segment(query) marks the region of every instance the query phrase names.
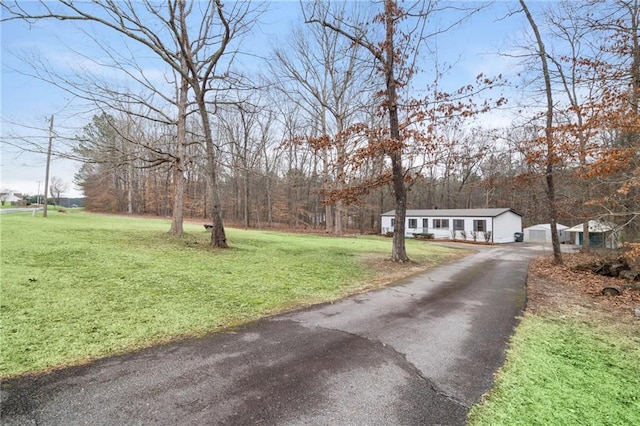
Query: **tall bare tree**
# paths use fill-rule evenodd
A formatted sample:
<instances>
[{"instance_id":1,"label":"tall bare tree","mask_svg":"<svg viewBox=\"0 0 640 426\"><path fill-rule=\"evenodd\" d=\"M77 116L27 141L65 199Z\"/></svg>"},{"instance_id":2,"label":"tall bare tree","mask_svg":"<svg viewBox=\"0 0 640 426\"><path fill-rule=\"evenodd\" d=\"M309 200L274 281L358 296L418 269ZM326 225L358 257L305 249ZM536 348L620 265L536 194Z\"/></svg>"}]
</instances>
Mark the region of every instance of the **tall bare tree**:
<instances>
[{"instance_id":1,"label":"tall bare tree","mask_svg":"<svg viewBox=\"0 0 640 426\"><path fill-rule=\"evenodd\" d=\"M215 103L215 82L228 80L228 69L233 55L228 56L230 42L249 30L256 8L249 2L235 2L225 7L221 0L203 3L191 1L171 0L158 4L149 0L140 1L104 2L95 0L87 3L79 3L69 0L60 0L55 7L44 1L40 1L37 8L30 4L26 6L19 2L2 2L2 7L7 13L8 19L23 19L27 20L54 19L62 21L89 22L100 25L123 36L128 40L147 49L174 71L179 82L178 104L187 100L186 91L192 91L201 121L208 161L211 193L211 212L214 225L210 244L215 247L227 247L221 213L221 206L217 183L217 148L211 132L210 114ZM182 185L184 169L183 159L175 159L175 175L178 184ZM186 109L179 109L178 118L186 117ZM180 232L180 224L176 222L172 232ZM178 204L178 213L182 210Z\"/></svg>"},{"instance_id":2,"label":"tall bare tree","mask_svg":"<svg viewBox=\"0 0 640 426\"><path fill-rule=\"evenodd\" d=\"M537 25L524 0L519 0L521 6L534 33L543 74L546 100L545 125L544 130L545 160L545 174L547 199L548 203L554 260L556 264L562 264L562 256L557 225L557 218L556 191L554 179L554 167L558 160L558 155L554 138L554 127L553 123L554 111L553 93L546 49Z\"/></svg>"},{"instance_id":3,"label":"tall bare tree","mask_svg":"<svg viewBox=\"0 0 640 426\"><path fill-rule=\"evenodd\" d=\"M632 238L640 230L635 219L640 214L638 168L640 161L640 127L638 120L638 101L640 90L640 53L639 40L640 2L636 0L620 0L611 2L596 1L584 2L563 2L550 8L546 15L555 51L547 52L553 89L562 96L555 96L555 129L558 154L577 165L575 174L581 183L575 199L579 205L576 210L582 212L583 230L583 248L589 249L588 218L605 217L626 229L627 236Z\"/></svg>"},{"instance_id":4,"label":"tall bare tree","mask_svg":"<svg viewBox=\"0 0 640 426\"><path fill-rule=\"evenodd\" d=\"M382 83L378 94L380 113L385 115L388 124L382 129L372 129L368 137L368 142L357 151L359 159L352 157L351 164L361 164L362 158L385 154L390 162L390 169L377 177L361 183L357 189L361 194L390 181L395 201L395 221L391 259L402 263L408 260L405 244L405 223L407 203L407 188L417 175L413 169L420 153L433 148L437 141L432 132L435 122L448 120L456 116L471 116L484 107L477 109L475 104L469 101L470 89L451 94L436 91L432 99L416 99L407 93L416 70L415 64L420 52L420 48L427 38L454 27L468 17L473 12L460 7L455 21L441 27L427 29L427 18L438 11L446 10L439 2L416 2L404 9L395 0L383 0L381 11L369 22L359 22L323 12L324 8L317 1L306 10L306 22L320 25L328 28L361 47L368 53L370 64L377 72ZM357 126L352 133L361 133L362 126ZM493 81L485 78L486 85L491 86ZM352 191L347 195L355 195Z\"/></svg>"},{"instance_id":5,"label":"tall bare tree","mask_svg":"<svg viewBox=\"0 0 640 426\"><path fill-rule=\"evenodd\" d=\"M284 46L276 48L274 52L275 60L270 68L271 79L275 80L275 86L292 102L299 104L315 124L315 133L305 140L320 155L325 190L342 189L345 179L345 151L349 149L345 131L358 120L362 120L362 113L365 102L372 102L374 75L372 68L367 66L362 46L353 43L325 26L307 26L304 31L300 28L295 29L293 35ZM342 199L336 199L335 203L325 202L326 231L338 234L343 232L344 207ZM345 3L335 13L337 19L344 19L347 6L354 7ZM326 3L324 11L317 10L317 13L327 14L330 6ZM360 9L353 13L361 13Z\"/></svg>"},{"instance_id":6,"label":"tall bare tree","mask_svg":"<svg viewBox=\"0 0 640 426\"><path fill-rule=\"evenodd\" d=\"M392 183L395 200L395 224L391 260L398 262L404 262L409 260L406 250L405 241L406 196L407 192L405 184L405 167L403 163L403 145L400 133L398 86L407 83L399 73L408 78L414 71L407 66L404 58L407 51L401 52L398 40L403 38L399 33L398 22L407 15L394 0L384 0L384 9L376 20L384 28L384 36L382 40L376 41L366 31L364 26L359 27L350 25L339 17L332 17L325 14L316 15L316 10L311 10L306 22L319 24L332 30L369 52L380 72L385 88L382 97L381 106L386 112L388 119L388 136L385 150L391 162L392 174ZM405 40L411 40L410 34L405 34Z\"/></svg>"}]
</instances>

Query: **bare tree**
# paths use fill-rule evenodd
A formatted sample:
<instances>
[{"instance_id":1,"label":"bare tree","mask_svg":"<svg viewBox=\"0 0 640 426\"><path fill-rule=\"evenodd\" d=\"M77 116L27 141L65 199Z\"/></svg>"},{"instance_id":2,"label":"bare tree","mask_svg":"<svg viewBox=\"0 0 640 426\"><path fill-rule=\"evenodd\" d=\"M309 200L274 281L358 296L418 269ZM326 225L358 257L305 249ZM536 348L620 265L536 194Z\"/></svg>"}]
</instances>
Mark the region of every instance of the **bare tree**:
<instances>
[{"instance_id":1,"label":"bare tree","mask_svg":"<svg viewBox=\"0 0 640 426\"><path fill-rule=\"evenodd\" d=\"M60 206L60 201L61 195L68 191L69 187L68 183L64 182L61 178L54 176L50 180L49 190L52 197L56 198L56 204Z\"/></svg>"},{"instance_id":2,"label":"bare tree","mask_svg":"<svg viewBox=\"0 0 640 426\"><path fill-rule=\"evenodd\" d=\"M284 46L276 48L273 54L275 59L270 68L271 79L275 80L274 84L290 101L300 106L314 124L314 132L309 138L303 139L319 156L321 160L324 190L329 191L333 189L340 191L345 184L345 152L349 150L348 140L345 136L346 130L358 120L362 120L362 112L366 102L371 103L376 76L364 57L365 51L359 44L353 43L336 32L324 26L310 26L303 32L301 28L296 29L293 35ZM344 201L336 198L335 203L325 202L326 231L339 234L343 233ZM345 18L347 4L345 2L335 13L337 19L341 20ZM316 12L326 15L329 9L328 3L324 10ZM302 138L298 138L291 143L299 143Z\"/></svg>"},{"instance_id":3,"label":"bare tree","mask_svg":"<svg viewBox=\"0 0 640 426\"><path fill-rule=\"evenodd\" d=\"M557 225L557 217L556 190L554 180L554 166L558 160L556 145L554 139L554 128L553 123L554 109L553 94L549 69L546 49L536 23L531 14L524 0L519 0L521 6L534 33L538 49L538 55L541 63L544 80L546 99L546 121L544 129L545 136L543 142L545 146L545 174L547 198L548 203L554 260L556 264L562 264L562 257Z\"/></svg>"},{"instance_id":4,"label":"bare tree","mask_svg":"<svg viewBox=\"0 0 640 426\"><path fill-rule=\"evenodd\" d=\"M546 14L547 21L551 24L551 31L554 37L560 40L564 43L567 53L548 52L548 59L555 69L550 71L551 78L556 78L559 82L568 101L569 107L558 114L565 121L563 138L576 140L575 147L562 153L569 158L577 151L579 166L577 177L581 178L586 171L588 154L593 148L592 143L593 131L586 127L589 113L587 108L583 108L585 99L593 98L595 86L592 79L587 78L580 64L585 55L583 44L589 45L589 37L590 29L581 23L587 4L566 2L561 2L559 11L555 13L551 12ZM582 247L583 251L588 251L590 246L589 227L588 222L590 218L589 209L593 182L582 178L580 188L579 206L580 218L583 222L583 240ZM597 49L593 49L592 60L596 61L601 52Z\"/></svg>"},{"instance_id":5,"label":"bare tree","mask_svg":"<svg viewBox=\"0 0 640 426\"><path fill-rule=\"evenodd\" d=\"M319 24L332 30L356 44L367 50L377 65L385 86L382 105L388 116L388 135L386 152L391 162L393 187L395 198L395 224L391 260L398 262L404 262L409 259L406 250L404 238L405 230L406 205L405 167L403 163L403 146L400 131L400 125L398 107L398 87L401 77L397 73L404 73L406 78L414 72L408 68L400 69L406 62L399 53L400 47L397 40L399 38L397 23L407 13L399 7L395 1L384 0L384 9L378 20L384 29L384 38L378 42L370 39L363 26L357 27L350 25L338 17L332 17L325 14L316 15L316 9L312 10L306 22ZM405 40L410 40L410 34L405 34Z\"/></svg>"},{"instance_id":6,"label":"bare tree","mask_svg":"<svg viewBox=\"0 0 640 426\"><path fill-rule=\"evenodd\" d=\"M225 7L220 0L205 3L168 0L162 6L148 0L137 2L129 0L121 2L99 2L77 3L70 0L61 0L58 4L60 10L54 10L47 2L39 1L39 10L28 9L18 2L1 4L6 11L9 19L24 19L28 20L53 19L95 23L120 34L130 41L147 49L174 71L179 88L176 103L179 109L178 120L180 127L179 137L185 138L183 121L186 116L187 91L192 91L202 124L203 137L206 148L209 170L213 227L211 245L215 247L227 247L221 213L221 207L217 181L217 148L213 139L210 120L211 102L215 105L215 82L228 81L228 67L233 56L225 58L225 54L230 54L229 45L232 39L248 31L256 9L250 2L234 3ZM182 196L183 178L186 166L184 158L176 157L174 161L174 177L178 186L177 195ZM177 220L172 232L180 234L181 221ZM178 142L179 152L183 152L180 143L186 143L183 138ZM178 203L174 208L180 215L181 208Z\"/></svg>"},{"instance_id":7,"label":"bare tree","mask_svg":"<svg viewBox=\"0 0 640 426\"><path fill-rule=\"evenodd\" d=\"M358 158L352 156L351 163L358 164L364 156L386 155L390 162L390 169L379 176L353 188L363 194L390 181L395 199L395 221L391 259L402 263L408 260L404 239L407 202L407 187L416 175L415 164L423 151L432 149L437 142L432 132L435 122L449 120L457 114L461 116L473 116L476 112L476 105L469 101L471 89L449 94L436 91L433 99L415 99L407 94L412 78L416 72L415 65L421 46L427 38L454 27L474 12L460 7L456 21L427 31L427 18L435 12L444 10L438 2L417 2L404 9L397 1L383 0L383 10L370 22L360 22L325 13L323 7L317 2L310 6L307 12L306 22L325 26L368 52L369 64L378 72L382 85L378 92L381 114L385 114L388 124L384 129L372 129L368 137L368 142L358 150ZM483 79L487 87L494 83L491 79ZM362 132L362 125L352 133ZM349 191L348 195L354 196L354 191Z\"/></svg>"},{"instance_id":8,"label":"bare tree","mask_svg":"<svg viewBox=\"0 0 640 426\"><path fill-rule=\"evenodd\" d=\"M217 126L220 132L220 141L229 157L228 166L235 188L234 193L235 197L236 217L242 219L245 228L250 228L253 203L252 188L253 181L260 173L259 169L262 162L262 156L265 152L265 145L268 141L270 128L269 120L271 115L261 103L260 94L256 93L253 97L252 104L245 102L241 104L229 105L220 108L216 117Z\"/></svg>"}]
</instances>

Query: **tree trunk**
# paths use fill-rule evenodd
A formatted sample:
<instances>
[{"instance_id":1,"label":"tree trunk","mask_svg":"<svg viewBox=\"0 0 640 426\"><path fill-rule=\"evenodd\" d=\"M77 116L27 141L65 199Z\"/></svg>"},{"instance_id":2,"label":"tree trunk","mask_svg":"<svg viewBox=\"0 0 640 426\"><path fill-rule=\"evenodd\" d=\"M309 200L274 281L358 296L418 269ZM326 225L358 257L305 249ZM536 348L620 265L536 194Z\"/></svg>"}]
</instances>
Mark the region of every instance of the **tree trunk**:
<instances>
[{"instance_id":1,"label":"tree trunk","mask_svg":"<svg viewBox=\"0 0 640 426\"><path fill-rule=\"evenodd\" d=\"M342 117L336 114L335 117L338 135L336 138L336 173L335 180L338 191L344 189L344 158L346 158L344 136L341 134L344 130L344 121ZM344 204L342 200L338 200L335 204L335 226L334 233L337 235L342 235L343 233Z\"/></svg>"},{"instance_id":2,"label":"tree trunk","mask_svg":"<svg viewBox=\"0 0 640 426\"><path fill-rule=\"evenodd\" d=\"M555 197L554 166L556 159L555 147L553 137L553 101L550 75L547 60L546 50L537 26L528 9L524 0L519 1L535 35L538 46L538 52L542 65L547 103L545 134L545 141L547 150L545 172L545 177L547 185L546 190L550 217L550 221L554 261L557 264L563 264L560 244L557 229L557 209Z\"/></svg>"},{"instance_id":3,"label":"tree trunk","mask_svg":"<svg viewBox=\"0 0 640 426\"><path fill-rule=\"evenodd\" d=\"M405 239L406 197L406 190L402 168L401 155L397 153L392 155L393 185L395 200L395 222L393 240L392 255L391 260L398 262L404 262L409 260L406 252Z\"/></svg>"},{"instance_id":4,"label":"tree trunk","mask_svg":"<svg viewBox=\"0 0 640 426\"><path fill-rule=\"evenodd\" d=\"M222 210L220 200L219 188L217 182L217 169L216 158L214 154L209 154L209 166L212 170L210 175L212 188L211 195L211 210L213 229L212 227L211 242L211 246L218 248L228 248L222 217ZM213 150L213 146L209 149Z\"/></svg>"},{"instance_id":5,"label":"tree trunk","mask_svg":"<svg viewBox=\"0 0 640 426\"><path fill-rule=\"evenodd\" d=\"M249 198L250 200L249 193L249 172L247 168L244 173L243 182L243 198L244 196L243 205L244 203L243 210L243 214L244 226L247 230L250 226L250 211Z\"/></svg>"},{"instance_id":6,"label":"tree trunk","mask_svg":"<svg viewBox=\"0 0 640 426\"><path fill-rule=\"evenodd\" d=\"M187 102L188 88L188 80L182 75L179 91L176 148L175 158L172 164L174 185L174 190L172 220L170 233L175 236L181 236L183 233L183 219L184 195L185 179L184 177L186 134ZM184 65L184 59L181 60Z\"/></svg>"},{"instance_id":7,"label":"tree trunk","mask_svg":"<svg viewBox=\"0 0 640 426\"><path fill-rule=\"evenodd\" d=\"M207 144L208 161L210 170L211 188L211 217L213 226L210 246L218 248L228 248L222 217L222 209L220 201L220 196L217 178L217 157L215 154L212 138L209 136L210 141Z\"/></svg>"},{"instance_id":8,"label":"tree trunk","mask_svg":"<svg viewBox=\"0 0 640 426\"><path fill-rule=\"evenodd\" d=\"M582 251L585 252L589 252L590 250L590 237L588 221L587 219L583 224L583 238Z\"/></svg>"},{"instance_id":9,"label":"tree trunk","mask_svg":"<svg viewBox=\"0 0 640 426\"><path fill-rule=\"evenodd\" d=\"M203 91L200 91L196 97L204 133L210 184L210 201L212 229L210 246L217 248L228 248L222 217L222 210L220 198L220 190L217 179L218 171L218 165L216 152L216 148L211 131L211 126Z\"/></svg>"},{"instance_id":10,"label":"tree trunk","mask_svg":"<svg viewBox=\"0 0 640 426\"><path fill-rule=\"evenodd\" d=\"M332 232L333 228L333 211L332 204L327 202L325 205L325 231L328 233ZM322 148L323 172L322 170L324 186L326 188L330 187L329 186L329 168L328 161L327 148Z\"/></svg>"},{"instance_id":11,"label":"tree trunk","mask_svg":"<svg viewBox=\"0 0 640 426\"><path fill-rule=\"evenodd\" d=\"M394 42L395 24L393 11L394 3L389 0L385 0L386 44L385 48L386 56L385 72L386 76L386 101L388 110L390 135L393 147L389 155L392 163L392 177L395 200L395 222L391 260L397 262L404 262L409 260L406 252L405 237L406 202L407 198L402 161L402 153L397 104L397 90L394 69L395 61Z\"/></svg>"},{"instance_id":12,"label":"tree trunk","mask_svg":"<svg viewBox=\"0 0 640 426\"><path fill-rule=\"evenodd\" d=\"M133 215L133 165L129 164L128 169L129 173L127 185L127 214L131 215L132 213Z\"/></svg>"},{"instance_id":13,"label":"tree trunk","mask_svg":"<svg viewBox=\"0 0 640 426\"><path fill-rule=\"evenodd\" d=\"M48 147L47 154L46 169L44 187L44 196L43 217L47 217L48 206L48 202L47 198L49 182L49 176L51 156L53 137L54 116L52 115L50 120L49 137Z\"/></svg>"}]
</instances>

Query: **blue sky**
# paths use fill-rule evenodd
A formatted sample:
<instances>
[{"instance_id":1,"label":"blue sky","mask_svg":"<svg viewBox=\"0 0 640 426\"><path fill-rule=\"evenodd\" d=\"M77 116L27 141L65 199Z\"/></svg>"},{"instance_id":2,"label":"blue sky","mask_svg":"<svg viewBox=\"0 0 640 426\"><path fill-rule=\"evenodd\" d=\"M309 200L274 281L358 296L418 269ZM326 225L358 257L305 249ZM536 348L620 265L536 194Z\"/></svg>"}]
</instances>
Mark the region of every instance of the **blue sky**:
<instances>
[{"instance_id":1,"label":"blue sky","mask_svg":"<svg viewBox=\"0 0 640 426\"><path fill-rule=\"evenodd\" d=\"M70 52L70 48L81 52L89 58L102 55L86 37L70 22L53 21L39 22L29 25L23 22L12 21L1 24L1 57L2 61L1 90L2 141L19 134L46 145L49 116L54 115L56 132L70 136L77 133L93 114L91 110L64 91L27 74L33 73L17 56L43 57L59 68L83 66L88 60ZM438 61L453 64L453 70L448 77L453 85L469 84L481 72L490 75L502 74L508 77L516 71L513 61L496 54L513 48L515 42L523 33L525 22L523 14L505 18L508 10L518 8L515 1L497 1L460 28L438 36ZM3 143L0 154L1 179L0 188L31 194L37 193L38 183L44 180L46 155L24 153ZM268 10L256 34L246 39L245 43L257 52L269 51L271 45L285 41L290 27L296 23L298 3L294 1L277 1L268 4ZM68 160L54 159L49 176L59 177L69 184L68 196L82 195L71 183L79 165ZM103 41L117 47L120 39L100 30L96 35ZM245 59L245 66L260 68L260 63ZM504 120L503 114L487 119L497 124ZM544 2L539 2L530 6L533 10ZM62 140L54 140L54 144L64 144ZM426 62L423 68L430 68ZM475 4L484 2L464 2Z\"/></svg>"}]
</instances>

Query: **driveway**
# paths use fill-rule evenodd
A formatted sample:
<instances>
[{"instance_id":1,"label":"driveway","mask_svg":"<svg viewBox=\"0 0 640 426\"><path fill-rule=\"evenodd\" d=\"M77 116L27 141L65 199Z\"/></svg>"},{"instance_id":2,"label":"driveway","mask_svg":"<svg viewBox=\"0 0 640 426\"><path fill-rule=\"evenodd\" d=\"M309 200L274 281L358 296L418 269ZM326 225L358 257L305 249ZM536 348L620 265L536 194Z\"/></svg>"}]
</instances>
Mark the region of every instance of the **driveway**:
<instances>
[{"instance_id":1,"label":"driveway","mask_svg":"<svg viewBox=\"0 0 640 426\"><path fill-rule=\"evenodd\" d=\"M540 254L536 247L523 244L511 244L492 248L485 248L473 255L400 282L393 286L324 305L264 320L233 331L100 360L88 365L69 368L41 376L16 379L2 383L2 424L112 425L117 424L330 425L462 425L469 409L492 385L492 376L503 362L506 345L525 303L526 266L531 257Z\"/></svg>"}]
</instances>

